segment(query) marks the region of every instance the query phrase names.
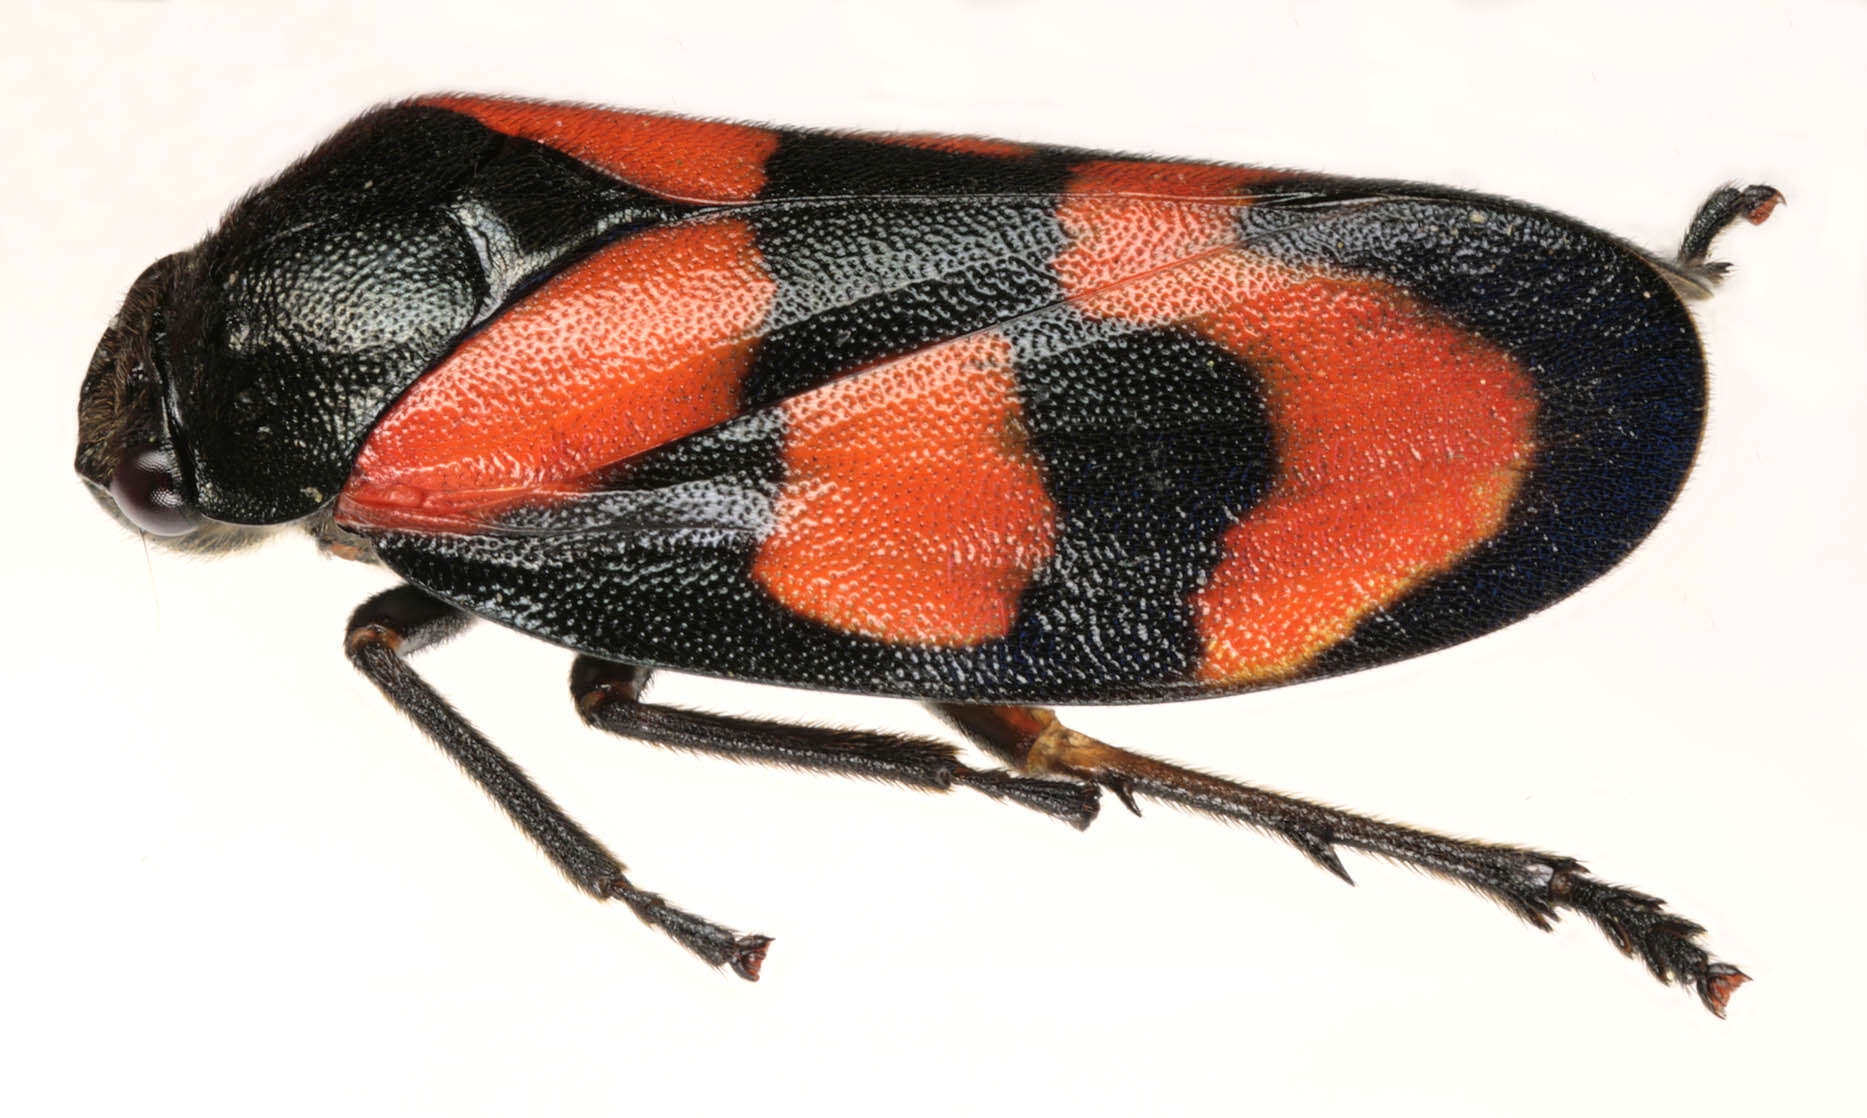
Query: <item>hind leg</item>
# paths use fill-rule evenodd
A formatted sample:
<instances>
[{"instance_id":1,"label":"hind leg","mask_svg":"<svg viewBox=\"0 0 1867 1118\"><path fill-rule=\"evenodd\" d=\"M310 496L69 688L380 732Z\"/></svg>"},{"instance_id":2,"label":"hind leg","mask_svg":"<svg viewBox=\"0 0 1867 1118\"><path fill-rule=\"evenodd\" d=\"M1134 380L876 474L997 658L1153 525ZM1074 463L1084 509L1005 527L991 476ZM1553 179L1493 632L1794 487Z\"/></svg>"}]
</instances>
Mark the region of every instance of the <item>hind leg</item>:
<instances>
[{"instance_id":1,"label":"hind leg","mask_svg":"<svg viewBox=\"0 0 1867 1118\"><path fill-rule=\"evenodd\" d=\"M1348 847L1384 856L1461 881L1493 897L1537 927L1548 929L1561 908L1578 912L1592 920L1623 953L1639 956L1657 978L1693 986L1708 1009L1721 1017L1730 994L1748 978L1736 968L1714 960L1695 940L1703 929L1694 922L1665 911L1660 899L1594 879L1574 859L1520 847L1457 839L1364 816L1184 768L1109 745L1064 726L1049 709L1035 707L928 704L988 751L1018 770L1034 775L1071 777L1107 788L1138 814L1137 797L1157 799L1228 820L1245 823L1284 838L1330 872L1350 882L1335 848Z\"/></svg>"}]
</instances>

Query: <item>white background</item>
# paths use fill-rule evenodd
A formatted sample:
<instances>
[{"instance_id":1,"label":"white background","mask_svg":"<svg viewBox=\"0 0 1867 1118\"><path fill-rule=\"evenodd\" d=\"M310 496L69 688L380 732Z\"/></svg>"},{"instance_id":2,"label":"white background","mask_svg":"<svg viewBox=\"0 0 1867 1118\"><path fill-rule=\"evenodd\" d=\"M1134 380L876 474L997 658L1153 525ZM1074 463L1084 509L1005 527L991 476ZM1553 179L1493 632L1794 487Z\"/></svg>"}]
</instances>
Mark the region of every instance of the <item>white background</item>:
<instances>
[{"instance_id":1,"label":"white background","mask_svg":"<svg viewBox=\"0 0 1867 1118\"><path fill-rule=\"evenodd\" d=\"M12 1114L1009 1113L1805 1113L1854 1105L1861 1034L1862 452L1867 185L1867 9L1855 4L1375 4L1336 8L1227 3L602 4L455 2L417 7L57 3L7 6L0 263L6 518L0 1013L0 1109ZM579 896L343 662L338 639L349 608L389 579L293 539L212 565L151 554L103 517L70 474L76 388L97 337L140 268L198 238L234 198L369 104L437 88L524 94L804 125L965 132L1435 181L1527 198L1669 252L1701 197L1725 180L1773 182L1790 200L1765 227L1732 229L1717 253L1739 266L1699 315L1715 382L1702 462L1670 519L1629 562L1578 597L1483 641L1380 672L1251 697L1168 707L1072 711L1075 723L1112 741L1394 818L1571 853L1709 925L1713 947L1754 974L1723 1023L1646 976L1575 919L1543 936L1452 885L1356 857L1350 890L1280 844L1158 807L1141 821L1111 809L1086 835L973 795L940 797L676 755L584 730L568 705L564 653L489 627L420 662L430 676L653 887L701 913L778 937L757 986L710 972L628 915ZM938 733L912 705L667 679L661 696L722 709Z\"/></svg>"}]
</instances>

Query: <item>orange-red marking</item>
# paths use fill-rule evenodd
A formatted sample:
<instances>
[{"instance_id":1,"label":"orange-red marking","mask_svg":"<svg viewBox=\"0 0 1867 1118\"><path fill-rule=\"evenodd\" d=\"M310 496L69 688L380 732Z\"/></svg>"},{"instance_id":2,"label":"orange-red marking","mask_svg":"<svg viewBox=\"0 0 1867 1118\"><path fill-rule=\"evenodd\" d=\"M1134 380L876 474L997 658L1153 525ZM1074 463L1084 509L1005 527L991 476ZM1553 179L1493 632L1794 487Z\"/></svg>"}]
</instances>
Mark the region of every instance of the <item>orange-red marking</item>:
<instances>
[{"instance_id":1,"label":"orange-red marking","mask_svg":"<svg viewBox=\"0 0 1867 1118\"><path fill-rule=\"evenodd\" d=\"M671 199L704 203L744 201L754 198L765 184L765 164L779 143L778 134L766 128L546 102L460 97L433 97L418 103L469 114L494 130L543 143L607 171L636 186Z\"/></svg>"},{"instance_id":2,"label":"orange-red marking","mask_svg":"<svg viewBox=\"0 0 1867 1118\"><path fill-rule=\"evenodd\" d=\"M918 133L849 133L850 138L950 153L999 157L1023 157L1037 150L1030 144L979 137Z\"/></svg>"},{"instance_id":3,"label":"orange-red marking","mask_svg":"<svg viewBox=\"0 0 1867 1118\"><path fill-rule=\"evenodd\" d=\"M1107 317L1154 323L1180 321L1195 311L1210 294L1181 283L1188 290L1176 294L1174 286L1137 282L1164 268L1181 268L1189 262L1236 246L1238 210L1249 201L1238 194L1261 173L1250 169L1167 163L1099 162L1078 166L1059 207L1059 219L1070 242L1053 263L1065 293L1080 300L1082 309Z\"/></svg>"},{"instance_id":4,"label":"orange-red marking","mask_svg":"<svg viewBox=\"0 0 1867 1118\"><path fill-rule=\"evenodd\" d=\"M840 629L889 641L963 647L1006 635L1015 621L1020 597L1036 569L1054 553L1057 514L1025 438L1007 338L990 333L968 336L785 401L784 484L776 505L774 527L754 558L753 578L789 609Z\"/></svg>"},{"instance_id":5,"label":"orange-red marking","mask_svg":"<svg viewBox=\"0 0 1867 1118\"><path fill-rule=\"evenodd\" d=\"M1074 166L1065 202L1080 204L1097 195L1094 205L1108 206L1115 203L1110 195L1195 201L1209 200L1225 204L1242 204L1248 201L1248 189L1254 185L1288 178L1290 173L1271 169L1162 161L1130 160L1091 161Z\"/></svg>"},{"instance_id":6,"label":"orange-red marking","mask_svg":"<svg viewBox=\"0 0 1867 1118\"><path fill-rule=\"evenodd\" d=\"M1272 679L1292 673L1423 579L1449 568L1500 530L1535 450L1536 398L1524 370L1511 357L1384 284L1312 276L1261 296L1250 310L1236 309L1201 325L1209 334L1252 364L1262 376L1278 448L1278 472L1267 498L1226 532L1222 560L1193 601L1206 652L1201 678L1229 681Z\"/></svg>"},{"instance_id":7,"label":"orange-red marking","mask_svg":"<svg viewBox=\"0 0 1867 1118\"><path fill-rule=\"evenodd\" d=\"M1298 269L1239 248L1232 206L1104 196L1111 176L1100 172L1068 197L1060 210L1071 243L1055 264L1065 290L1085 313L1153 324L1183 324L1199 330L1249 363L1260 376L1276 441L1278 472L1265 499L1227 530L1221 560L1192 602L1205 651L1198 678L1219 683L1270 680L1291 674L1423 579L1447 569L1500 529L1535 450L1536 398L1526 372L1514 359L1389 284Z\"/></svg>"},{"instance_id":8,"label":"orange-red marking","mask_svg":"<svg viewBox=\"0 0 1867 1118\"><path fill-rule=\"evenodd\" d=\"M774 296L776 286L763 269L750 228L738 220L712 219L661 227L626 238L561 272L501 315L413 386L383 417L363 445L340 502L339 518L382 526L469 525L513 503L579 490L590 472L729 418L739 410L739 386Z\"/></svg>"}]
</instances>

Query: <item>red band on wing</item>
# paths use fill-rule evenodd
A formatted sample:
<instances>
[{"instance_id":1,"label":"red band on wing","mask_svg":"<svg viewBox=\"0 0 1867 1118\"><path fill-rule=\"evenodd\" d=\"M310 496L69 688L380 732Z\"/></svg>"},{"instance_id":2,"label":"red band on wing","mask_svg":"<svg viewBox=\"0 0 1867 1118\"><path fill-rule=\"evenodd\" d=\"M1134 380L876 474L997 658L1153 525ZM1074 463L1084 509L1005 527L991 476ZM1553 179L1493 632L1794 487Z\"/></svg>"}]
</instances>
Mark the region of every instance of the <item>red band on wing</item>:
<instances>
[{"instance_id":1,"label":"red band on wing","mask_svg":"<svg viewBox=\"0 0 1867 1118\"><path fill-rule=\"evenodd\" d=\"M918 133L858 133L844 133L852 139L897 145L947 153L996 157L1017 158L1032 154L1037 149L1030 144L979 137Z\"/></svg>"},{"instance_id":2,"label":"red band on wing","mask_svg":"<svg viewBox=\"0 0 1867 1118\"><path fill-rule=\"evenodd\" d=\"M1278 449L1278 473L1268 497L1225 534L1222 560L1193 601L1205 649L1201 678L1228 681L1273 679L1290 674L1351 632L1360 619L1392 603L1421 580L1448 569L1501 529L1534 454L1537 401L1526 371L1507 353L1436 315L1388 285L1312 276L1260 294L1250 309L1237 309L1201 325L1209 334L1252 364L1262 377Z\"/></svg>"},{"instance_id":3,"label":"red band on wing","mask_svg":"<svg viewBox=\"0 0 1867 1118\"><path fill-rule=\"evenodd\" d=\"M1130 196L1137 200L1164 199L1187 201L1209 200L1223 204L1242 204L1249 201L1248 190L1253 185L1287 179L1290 173L1273 169L1164 161L1116 160L1081 163L1073 168L1065 204L1081 204L1094 196L1098 205L1110 204L1112 195Z\"/></svg>"},{"instance_id":4,"label":"red band on wing","mask_svg":"<svg viewBox=\"0 0 1867 1118\"><path fill-rule=\"evenodd\" d=\"M737 220L709 220L664 227L631 236L577 263L513 305L417 383L381 418L361 449L340 504L339 517L383 526L469 523L513 504L578 490L591 471L730 418L739 410L739 385L775 294L747 226Z\"/></svg>"},{"instance_id":5,"label":"red band on wing","mask_svg":"<svg viewBox=\"0 0 1867 1118\"><path fill-rule=\"evenodd\" d=\"M541 102L477 98L440 97L423 99L419 103L471 115L492 129L549 145L646 190L676 200L710 203L745 201L755 198L765 183L765 164L780 142L777 133L767 129L727 123Z\"/></svg>"},{"instance_id":6,"label":"red band on wing","mask_svg":"<svg viewBox=\"0 0 1867 1118\"><path fill-rule=\"evenodd\" d=\"M786 607L836 628L891 641L963 647L1006 635L1016 619L1019 598L1035 570L1055 551L1056 512L1024 436L1008 339L984 333L962 339L785 402L784 486L777 502L774 527L757 554L752 576Z\"/></svg>"},{"instance_id":7,"label":"red band on wing","mask_svg":"<svg viewBox=\"0 0 1867 1118\"><path fill-rule=\"evenodd\" d=\"M1055 264L1066 291L1088 315L1195 328L1248 362L1260 376L1277 448L1278 472L1266 497L1226 532L1221 560L1192 602L1205 653L1198 677L1217 682L1268 680L1290 675L1423 579L1449 568L1500 529L1535 450L1536 395L1527 373L1511 356L1386 283L1299 269L1237 248L1236 212L1228 205L1200 206L1104 195L1109 176L1100 174L1079 193L1074 185L1060 212L1071 243Z\"/></svg>"},{"instance_id":8,"label":"red band on wing","mask_svg":"<svg viewBox=\"0 0 1867 1118\"><path fill-rule=\"evenodd\" d=\"M1053 263L1064 291L1091 314L1140 322L1169 322L1183 319L1204 292L1191 287L1176 298L1173 285L1136 283L1161 269L1179 268L1200 256L1233 248L1237 242L1238 208L1248 203L1237 192L1262 173L1250 169L1164 163L1089 163L1077 167L1059 208L1059 220L1070 242Z\"/></svg>"}]
</instances>

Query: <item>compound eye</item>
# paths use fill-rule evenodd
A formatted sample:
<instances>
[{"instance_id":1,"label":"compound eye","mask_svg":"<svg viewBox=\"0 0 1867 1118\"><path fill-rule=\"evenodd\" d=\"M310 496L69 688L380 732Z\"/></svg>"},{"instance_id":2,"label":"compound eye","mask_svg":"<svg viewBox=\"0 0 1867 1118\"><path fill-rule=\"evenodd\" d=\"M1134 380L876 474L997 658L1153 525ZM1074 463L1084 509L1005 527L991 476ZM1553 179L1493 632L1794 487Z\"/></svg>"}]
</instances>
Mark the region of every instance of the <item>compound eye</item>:
<instances>
[{"instance_id":1,"label":"compound eye","mask_svg":"<svg viewBox=\"0 0 1867 1118\"><path fill-rule=\"evenodd\" d=\"M111 480L109 492L124 516L139 529L151 535L167 537L185 535L198 526L198 514L186 504L181 492L181 480L172 456L162 450L150 449L122 458Z\"/></svg>"}]
</instances>

